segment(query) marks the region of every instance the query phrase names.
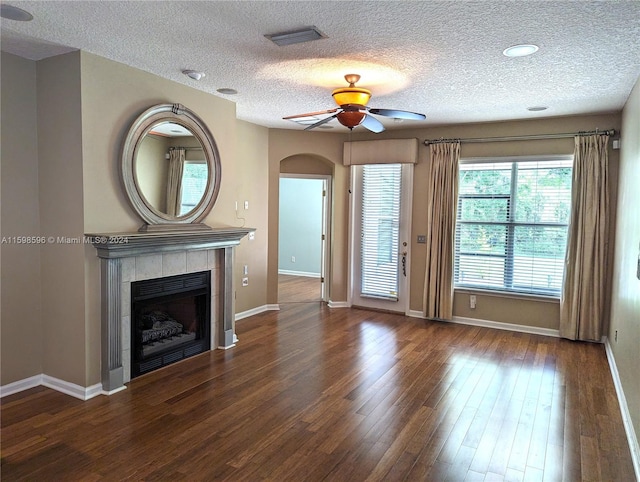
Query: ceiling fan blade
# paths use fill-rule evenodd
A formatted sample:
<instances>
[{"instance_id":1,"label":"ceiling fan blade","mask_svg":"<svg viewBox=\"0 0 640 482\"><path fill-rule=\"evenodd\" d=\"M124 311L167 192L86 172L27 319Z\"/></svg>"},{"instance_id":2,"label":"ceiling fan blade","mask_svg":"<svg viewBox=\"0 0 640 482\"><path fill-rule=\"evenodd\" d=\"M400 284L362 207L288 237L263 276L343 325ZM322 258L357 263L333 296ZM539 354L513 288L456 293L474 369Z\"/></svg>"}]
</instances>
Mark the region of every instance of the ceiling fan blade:
<instances>
[{"instance_id":1,"label":"ceiling fan blade","mask_svg":"<svg viewBox=\"0 0 640 482\"><path fill-rule=\"evenodd\" d=\"M328 114L337 112L338 108L328 110L315 112L302 114L283 117L283 120L287 120L292 119L304 117L310 117L318 115Z\"/></svg>"},{"instance_id":2,"label":"ceiling fan blade","mask_svg":"<svg viewBox=\"0 0 640 482\"><path fill-rule=\"evenodd\" d=\"M414 120L423 120L427 117L423 114L400 110L389 109L385 109L369 108L368 110L370 113L389 117L401 119Z\"/></svg>"},{"instance_id":3,"label":"ceiling fan blade","mask_svg":"<svg viewBox=\"0 0 640 482\"><path fill-rule=\"evenodd\" d=\"M362 122L360 124L372 132L377 133L381 132L385 130L384 126L376 119L370 115L366 115Z\"/></svg>"},{"instance_id":4,"label":"ceiling fan blade","mask_svg":"<svg viewBox=\"0 0 640 482\"><path fill-rule=\"evenodd\" d=\"M339 113L337 113L333 115L321 120L320 121L305 128L304 131L309 130L322 125L328 122L334 118L338 116Z\"/></svg>"}]
</instances>

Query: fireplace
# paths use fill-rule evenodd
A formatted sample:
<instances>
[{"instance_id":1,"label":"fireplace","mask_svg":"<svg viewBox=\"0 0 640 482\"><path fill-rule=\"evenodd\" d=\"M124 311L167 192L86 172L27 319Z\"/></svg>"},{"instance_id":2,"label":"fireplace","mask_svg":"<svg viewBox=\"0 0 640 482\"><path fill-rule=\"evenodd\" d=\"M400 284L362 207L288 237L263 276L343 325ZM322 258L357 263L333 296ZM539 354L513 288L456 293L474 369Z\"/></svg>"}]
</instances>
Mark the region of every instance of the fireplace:
<instances>
[{"instance_id":1,"label":"fireplace","mask_svg":"<svg viewBox=\"0 0 640 482\"><path fill-rule=\"evenodd\" d=\"M197 354L210 350L211 275L209 271L200 272L134 282L131 286L131 378L135 377Z\"/></svg>"},{"instance_id":2,"label":"fireplace","mask_svg":"<svg viewBox=\"0 0 640 482\"><path fill-rule=\"evenodd\" d=\"M234 321L235 317L233 271L234 247L238 245L243 237L255 230L251 228L214 228L210 230L201 230L153 232L86 234L93 244L101 261L101 277L102 339L101 360L103 393L110 394L122 390L134 375L132 348L132 340L136 335L132 323L137 307L133 307L132 296L137 282L172 278L181 275L209 273L210 306L207 326L189 342L200 339L204 350L208 339L208 349L220 348L227 349L235 345ZM193 345L187 346L181 355L170 352L162 353L168 363L173 356L184 356L184 351L201 350ZM202 302L199 294L194 296L192 311L202 310ZM145 363L161 352L149 349L140 362ZM160 311L166 311L166 307L160 307Z\"/></svg>"}]
</instances>

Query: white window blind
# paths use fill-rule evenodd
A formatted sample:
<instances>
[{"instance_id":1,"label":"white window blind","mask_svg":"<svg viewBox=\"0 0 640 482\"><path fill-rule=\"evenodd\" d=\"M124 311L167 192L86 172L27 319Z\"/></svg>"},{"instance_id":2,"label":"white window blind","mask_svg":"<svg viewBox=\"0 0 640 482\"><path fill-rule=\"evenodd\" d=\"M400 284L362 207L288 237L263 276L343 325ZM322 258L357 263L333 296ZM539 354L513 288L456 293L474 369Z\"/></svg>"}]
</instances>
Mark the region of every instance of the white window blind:
<instances>
[{"instance_id":1,"label":"white window blind","mask_svg":"<svg viewBox=\"0 0 640 482\"><path fill-rule=\"evenodd\" d=\"M181 194L181 204L180 215L187 214L196 207L201 200L206 189L208 177L208 167L206 161L185 161L183 170Z\"/></svg>"},{"instance_id":2,"label":"white window blind","mask_svg":"<svg viewBox=\"0 0 640 482\"><path fill-rule=\"evenodd\" d=\"M535 160L499 162L461 162L459 170L459 191L456 230L454 276L454 286L557 296L562 284L571 198L572 159L557 158L552 160Z\"/></svg>"},{"instance_id":3,"label":"white window blind","mask_svg":"<svg viewBox=\"0 0 640 482\"><path fill-rule=\"evenodd\" d=\"M363 166L362 185L361 251L361 296L397 300L398 296L398 245L400 218L401 173L401 164L377 164Z\"/></svg>"}]
</instances>

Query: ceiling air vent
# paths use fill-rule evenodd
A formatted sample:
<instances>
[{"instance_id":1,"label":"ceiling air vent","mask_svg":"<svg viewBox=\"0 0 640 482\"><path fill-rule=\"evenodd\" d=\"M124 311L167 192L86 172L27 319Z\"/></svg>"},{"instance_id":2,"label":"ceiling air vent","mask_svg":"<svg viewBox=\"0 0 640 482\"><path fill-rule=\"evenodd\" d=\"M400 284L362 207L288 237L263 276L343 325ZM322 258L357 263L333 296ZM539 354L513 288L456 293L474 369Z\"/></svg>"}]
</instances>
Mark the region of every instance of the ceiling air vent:
<instances>
[{"instance_id":1,"label":"ceiling air vent","mask_svg":"<svg viewBox=\"0 0 640 482\"><path fill-rule=\"evenodd\" d=\"M279 46L282 46L311 41L327 37L315 27L311 26L300 30L285 32L264 36Z\"/></svg>"}]
</instances>

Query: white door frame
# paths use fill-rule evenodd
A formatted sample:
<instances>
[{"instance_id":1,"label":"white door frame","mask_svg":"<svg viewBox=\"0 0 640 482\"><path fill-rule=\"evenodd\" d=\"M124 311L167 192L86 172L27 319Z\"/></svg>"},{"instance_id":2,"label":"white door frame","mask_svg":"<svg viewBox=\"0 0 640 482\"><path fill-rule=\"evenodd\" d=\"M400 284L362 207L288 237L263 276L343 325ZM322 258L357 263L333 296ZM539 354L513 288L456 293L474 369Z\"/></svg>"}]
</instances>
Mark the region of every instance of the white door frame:
<instances>
[{"instance_id":1,"label":"white door frame","mask_svg":"<svg viewBox=\"0 0 640 482\"><path fill-rule=\"evenodd\" d=\"M359 262L358 257L359 251L356 221L359 217L360 211L359 197L361 194L356 182L357 178L356 170L360 167L352 164L351 170L349 196L348 260L347 299L349 306L361 306L369 308L399 312L408 315L410 306L409 291L409 286L411 259L411 235L413 192L413 178L414 164L404 163L402 165L399 247L399 264L398 301L394 302L360 298L355 292L360 283L356 278L359 274ZM402 256L405 251L405 276L402 270Z\"/></svg>"},{"instance_id":2,"label":"white door frame","mask_svg":"<svg viewBox=\"0 0 640 482\"><path fill-rule=\"evenodd\" d=\"M321 245L321 300L328 303L329 295L328 282L330 278L330 268L331 258L330 254L331 240L330 226L331 226L332 188L332 175L308 174L300 174L280 173L279 178L309 179L320 180L324 181L323 191L322 220L322 235L323 237Z\"/></svg>"}]
</instances>

